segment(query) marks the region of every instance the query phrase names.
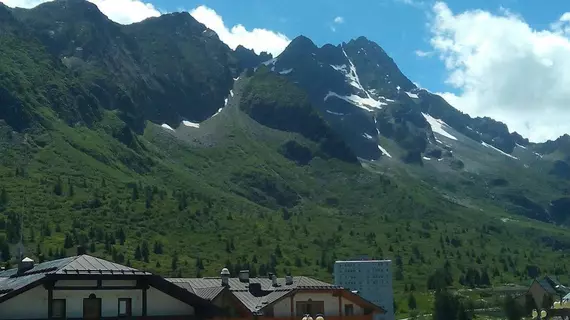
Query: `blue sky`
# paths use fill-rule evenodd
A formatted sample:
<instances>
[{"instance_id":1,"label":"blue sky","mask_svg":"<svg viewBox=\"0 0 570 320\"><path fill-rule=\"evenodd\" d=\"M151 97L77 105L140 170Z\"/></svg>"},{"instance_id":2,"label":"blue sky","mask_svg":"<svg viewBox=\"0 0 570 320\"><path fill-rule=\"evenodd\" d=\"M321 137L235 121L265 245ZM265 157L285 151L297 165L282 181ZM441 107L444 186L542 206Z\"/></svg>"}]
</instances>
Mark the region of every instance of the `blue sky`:
<instances>
[{"instance_id":1,"label":"blue sky","mask_svg":"<svg viewBox=\"0 0 570 320\"><path fill-rule=\"evenodd\" d=\"M411 80L430 91L441 95L453 106L473 116L489 116L507 124L510 130L518 132L534 141L553 139L570 131L570 24L570 3L566 0L441 0L289 0L285 1L267 0L87 0L94 3L112 20L125 24L140 21L148 17L175 11L188 11L198 20L214 31L232 48L240 44L257 51L264 50L278 53L297 35L306 35L319 45L327 43L337 44L364 35L382 46ZM10 6L31 7L50 0L0 0Z\"/></svg>"}]
</instances>

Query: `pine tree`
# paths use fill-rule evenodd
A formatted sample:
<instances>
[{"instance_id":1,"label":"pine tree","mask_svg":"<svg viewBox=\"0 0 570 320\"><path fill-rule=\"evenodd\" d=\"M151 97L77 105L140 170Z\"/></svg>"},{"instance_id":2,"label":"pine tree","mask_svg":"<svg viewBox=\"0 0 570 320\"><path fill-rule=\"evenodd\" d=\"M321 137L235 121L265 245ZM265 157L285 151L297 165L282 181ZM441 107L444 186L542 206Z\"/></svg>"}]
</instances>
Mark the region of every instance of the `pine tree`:
<instances>
[{"instance_id":1,"label":"pine tree","mask_svg":"<svg viewBox=\"0 0 570 320\"><path fill-rule=\"evenodd\" d=\"M120 245L124 245L126 238L125 232L124 231L122 227L118 230L117 235L117 237L119 240Z\"/></svg>"},{"instance_id":2,"label":"pine tree","mask_svg":"<svg viewBox=\"0 0 570 320\"><path fill-rule=\"evenodd\" d=\"M70 178L68 178L68 189L69 187L68 193L70 197L73 197L74 195L74 189L73 184Z\"/></svg>"},{"instance_id":3,"label":"pine tree","mask_svg":"<svg viewBox=\"0 0 570 320\"><path fill-rule=\"evenodd\" d=\"M4 239L0 239L0 257L2 261L9 261L11 258L10 250L8 242L7 243Z\"/></svg>"},{"instance_id":4,"label":"pine tree","mask_svg":"<svg viewBox=\"0 0 570 320\"><path fill-rule=\"evenodd\" d=\"M172 256L171 269L172 271L176 270L178 267L178 257L177 253L174 253L173 258Z\"/></svg>"},{"instance_id":5,"label":"pine tree","mask_svg":"<svg viewBox=\"0 0 570 320\"><path fill-rule=\"evenodd\" d=\"M155 241L153 248L153 252L156 254L162 254L163 252L163 246L161 242L157 241Z\"/></svg>"},{"instance_id":6,"label":"pine tree","mask_svg":"<svg viewBox=\"0 0 570 320\"><path fill-rule=\"evenodd\" d=\"M409 297L408 298L408 308L411 310L415 310L417 307L417 303L416 299L413 294L414 293L410 293Z\"/></svg>"},{"instance_id":7,"label":"pine tree","mask_svg":"<svg viewBox=\"0 0 570 320\"><path fill-rule=\"evenodd\" d=\"M60 177L59 176L54 186L53 191L57 196L61 196L63 192L62 186L62 182Z\"/></svg>"},{"instance_id":8,"label":"pine tree","mask_svg":"<svg viewBox=\"0 0 570 320\"><path fill-rule=\"evenodd\" d=\"M199 270L204 270L204 266L201 258L199 257L197 257L196 262L196 268Z\"/></svg>"},{"instance_id":9,"label":"pine tree","mask_svg":"<svg viewBox=\"0 0 570 320\"><path fill-rule=\"evenodd\" d=\"M142 258L141 248L138 244L135 250L134 257L135 260L139 260L139 262Z\"/></svg>"},{"instance_id":10,"label":"pine tree","mask_svg":"<svg viewBox=\"0 0 570 320\"><path fill-rule=\"evenodd\" d=\"M94 242L91 242L90 245L89 251L92 253L96 252L96 246Z\"/></svg>"},{"instance_id":11,"label":"pine tree","mask_svg":"<svg viewBox=\"0 0 570 320\"><path fill-rule=\"evenodd\" d=\"M0 209L7 206L8 202L8 197L6 189L3 186L0 192Z\"/></svg>"},{"instance_id":12,"label":"pine tree","mask_svg":"<svg viewBox=\"0 0 570 320\"><path fill-rule=\"evenodd\" d=\"M132 190L131 200L132 199L134 201L138 200L139 197L138 188L136 184L134 184Z\"/></svg>"},{"instance_id":13,"label":"pine tree","mask_svg":"<svg viewBox=\"0 0 570 320\"><path fill-rule=\"evenodd\" d=\"M142 242L141 253L144 261L148 263L149 261L149 248L147 240Z\"/></svg>"},{"instance_id":14,"label":"pine tree","mask_svg":"<svg viewBox=\"0 0 570 320\"><path fill-rule=\"evenodd\" d=\"M65 234L64 244L64 248L69 249L69 248L73 247L74 243L72 238L70 234L68 233Z\"/></svg>"}]
</instances>

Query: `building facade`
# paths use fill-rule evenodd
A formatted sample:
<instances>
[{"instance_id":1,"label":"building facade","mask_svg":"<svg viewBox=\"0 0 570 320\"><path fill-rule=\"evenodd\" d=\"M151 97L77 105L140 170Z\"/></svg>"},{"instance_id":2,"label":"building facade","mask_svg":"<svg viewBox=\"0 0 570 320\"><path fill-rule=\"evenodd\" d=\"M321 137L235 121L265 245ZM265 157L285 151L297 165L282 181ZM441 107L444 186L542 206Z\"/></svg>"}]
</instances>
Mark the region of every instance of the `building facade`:
<instances>
[{"instance_id":1,"label":"building facade","mask_svg":"<svg viewBox=\"0 0 570 320\"><path fill-rule=\"evenodd\" d=\"M303 276L288 276L284 278L278 278L273 275L257 278L250 278L247 270L240 271L239 277L230 277L228 270L224 269L219 278L176 278L167 280L210 301L224 309L226 315L225 319L239 320L244 319L283 320L302 319L306 314L315 318L321 314L327 320L373 320L375 316L385 312L382 308L342 287Z\"/></svg>"},{"instance_id":2,"label":"building facade","mask_svg":"<svg viewBox=\"0 0 570 320\"><path fill-rule=\"evenodd\" d=\"M122 318L197 319L212 318L222 314L222 310L207 300L177 286L159 276L87 255L72 257L36 264L31 259L25 258L16 268L0 272L0 319L113 319Z\"/></svg>"},{"instance_id":3,"label":"building facade","mask_svg":"<svg viewBox=\"0 0 570 320\"><path fill-rule=\"evenodd\" d=\"M391 260L351 260L349 261L336 261L334 267L334 284L340 286L350 289L365 299L383 308L387 312L384 314L380 314L376 316L376 320L394 320L393 299L392 275Z\"/></svg>"}]
</instances>

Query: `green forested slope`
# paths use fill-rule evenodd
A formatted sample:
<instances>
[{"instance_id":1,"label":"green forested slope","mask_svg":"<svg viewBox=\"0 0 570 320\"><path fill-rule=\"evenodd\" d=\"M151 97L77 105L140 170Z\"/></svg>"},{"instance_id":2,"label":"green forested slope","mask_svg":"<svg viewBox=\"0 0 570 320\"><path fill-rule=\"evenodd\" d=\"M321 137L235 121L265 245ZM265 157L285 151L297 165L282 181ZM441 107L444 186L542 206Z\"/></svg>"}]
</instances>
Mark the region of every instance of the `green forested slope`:
<instances>
[{"instance_id":1,"label":"green forested slope","mask_svg":"<svg viewBox=\"0 0 570 320\"><path fill-rule=\"evenodd\" d=\"M77 244L85 247L90 254L166 275L216 275L224 265L235 271L248 267L254 275L270 271L306 275L330 281L333 261L363 254L394 260L395 287L399 301L406 298L402 291L413 283L417 291L426 292L430 274L447 265L453 280L451 286L483 285L526 281L537 274L568 274L563 262L570 244L566 229L509 215L490 205L482 211L453 203L421 181L405 176L395 178L363 169L293 84L262 70L241 74L223 111L195 128L182 125L173 131L152 123L158 120L133 104L133 109L123 109L118 96L111 105L94 89L92 79L69 67L4 7L0 8L11 31L0 34L0 237L1 257L5 264L15 264L15 245L20 238L20 218L24 221L23 237L27 255L39 260L75 254ZM231 84L211 80L213 99L221 107ZM159 105L167 102L149 95L148 105ZM182 111L176 117L184 115L185 104L171 102ZM292 121L311 125L312 131L295 125ZM131 123L125 112L144 122ZM106 82L113 78L102 71ZM173 87L182 83L173 80Z\"/></svg>"}]
</instances>

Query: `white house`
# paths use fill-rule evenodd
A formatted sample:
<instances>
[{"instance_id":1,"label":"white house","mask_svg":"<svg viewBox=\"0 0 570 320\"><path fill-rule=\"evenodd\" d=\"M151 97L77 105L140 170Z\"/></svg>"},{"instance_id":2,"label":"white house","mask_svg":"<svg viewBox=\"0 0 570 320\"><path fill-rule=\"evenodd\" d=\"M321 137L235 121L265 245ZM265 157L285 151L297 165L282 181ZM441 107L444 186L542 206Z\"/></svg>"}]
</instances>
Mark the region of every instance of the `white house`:
<instances>
[{"instance_id":1,"label":"white house","mask_svg":"<svg viewBox=\"0 0 570 320\"><path fill-rule=\"evenodd\" d=\"M81 255L42 263L35 265L31 259L23 259L17 268L0 272L0 319L93 319L126 317L131 318L149 318L172 319L186 318L199 319L213 317L221 312L213 303L166 280L162 277L87 255Z\"/></svg>"}]
</instances>

